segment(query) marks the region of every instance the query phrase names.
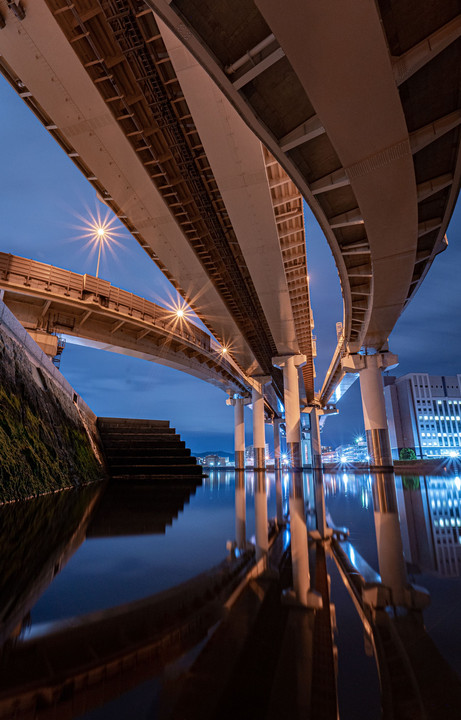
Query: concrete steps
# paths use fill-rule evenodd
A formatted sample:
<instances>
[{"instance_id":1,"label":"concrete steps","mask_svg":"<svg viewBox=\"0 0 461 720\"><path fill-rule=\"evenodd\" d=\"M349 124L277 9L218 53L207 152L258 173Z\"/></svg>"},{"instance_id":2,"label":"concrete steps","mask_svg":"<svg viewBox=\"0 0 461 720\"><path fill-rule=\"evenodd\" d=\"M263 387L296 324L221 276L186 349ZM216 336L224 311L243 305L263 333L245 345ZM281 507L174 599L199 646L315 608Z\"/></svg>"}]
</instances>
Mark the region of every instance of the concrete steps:
<instances>
[{"instance_id":1,"label":"concrete steps","mask_svg":"<svg viewBox=\"0 0 461 720\"><path fill-rule=\"evenodd\" d=\"M98 427L105 453L108 467L112 480L127 481L157 484L164 479L173 480L179 479L189 486L195 486L201 482L202 470L174 429L169 427L168 421L126 419L122 418L98 418Z\"/></svg>"}]
</instances>

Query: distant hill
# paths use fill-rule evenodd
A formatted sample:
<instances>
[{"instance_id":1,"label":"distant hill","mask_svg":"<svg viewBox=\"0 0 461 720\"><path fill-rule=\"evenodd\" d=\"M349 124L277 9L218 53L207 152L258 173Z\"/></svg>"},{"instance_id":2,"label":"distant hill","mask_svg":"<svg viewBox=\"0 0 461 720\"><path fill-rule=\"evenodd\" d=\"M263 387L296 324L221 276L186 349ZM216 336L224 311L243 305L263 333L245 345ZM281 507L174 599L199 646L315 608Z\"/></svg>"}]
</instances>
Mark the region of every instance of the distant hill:
<instances>
[{"instance_id":1,"label":"distant hill","mask_svg":"<svg viewBox=\"0 0 461 720\"><path fill-rule=\"evenodd\" d=\"M230 461L231 460L234 460L234 452L227 451L221 450L210 450L212 451L208 451L199 453L191 453L196 457L205 457L209 455L216 455L220 457L228 457Z\"/></svg>"}]
</instances>

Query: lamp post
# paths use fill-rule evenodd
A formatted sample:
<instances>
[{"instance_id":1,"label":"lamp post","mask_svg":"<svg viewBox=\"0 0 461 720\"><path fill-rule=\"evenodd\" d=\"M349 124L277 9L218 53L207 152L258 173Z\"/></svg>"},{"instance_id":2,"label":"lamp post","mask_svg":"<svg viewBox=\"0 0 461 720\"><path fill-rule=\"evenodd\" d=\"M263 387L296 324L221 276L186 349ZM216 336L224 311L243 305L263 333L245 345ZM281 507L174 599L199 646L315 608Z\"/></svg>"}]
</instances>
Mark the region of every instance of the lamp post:
<instances>
[{"instance_id":1,"label":"lamp post","mask_svg":"<svg viewBox=\"0 0 461 720\"><path fill-rule=\"evenodd\" d=\"M98 255L96 273L96 277L97 279L99 275L99 271L101 252L102 244L103 244L106 232L104 227L100 226L99 228L98 226L96 233L96 237L99 243Z\"/></svg>"}]
</instances>

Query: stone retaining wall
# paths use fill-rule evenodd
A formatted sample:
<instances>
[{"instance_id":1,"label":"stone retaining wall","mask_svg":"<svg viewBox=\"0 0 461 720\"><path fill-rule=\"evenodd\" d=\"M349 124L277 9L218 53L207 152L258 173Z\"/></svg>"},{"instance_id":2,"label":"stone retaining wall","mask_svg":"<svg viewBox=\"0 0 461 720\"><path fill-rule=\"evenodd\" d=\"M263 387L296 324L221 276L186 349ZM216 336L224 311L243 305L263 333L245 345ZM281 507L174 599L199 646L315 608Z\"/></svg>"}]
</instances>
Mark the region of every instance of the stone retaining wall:
<instances>
[{"instance_id":1,"label":"stone retaining wall","mask_svg":"<svg viewBox=\"0 0 461 720\"><path fill-rule=\"evenodd\" d=\"M0 299L0 502L10 501L102 479L105 474L96 426L96 417Z\"/></svg>"}]
</instances>

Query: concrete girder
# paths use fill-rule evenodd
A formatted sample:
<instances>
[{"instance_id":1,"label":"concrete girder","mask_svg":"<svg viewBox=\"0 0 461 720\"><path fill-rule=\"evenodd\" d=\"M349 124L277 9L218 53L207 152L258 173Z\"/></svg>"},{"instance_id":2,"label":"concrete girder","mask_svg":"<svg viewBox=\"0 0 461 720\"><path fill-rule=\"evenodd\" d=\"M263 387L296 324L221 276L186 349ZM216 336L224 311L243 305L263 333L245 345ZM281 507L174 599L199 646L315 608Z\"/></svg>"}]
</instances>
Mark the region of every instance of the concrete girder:
<instances>
[{"instance_id":1,"label":"concrete girder","mask_svg":"<svg viewBox=\"0 0 461 720\"><path fill-rule=\"evenodd\" d=\"M315 196L331 190L349 185L350 183L346 170L342 167L336 171L310 184L311 193Z\"/></svg>"},{"instance_id":2,"label":"concrete girder","mask_svg":"<svg viewBox=\"0 0 461 720\"><path fill-rule=\"evenodd\" d=\"M279 139L280 148L284 153L319 136L326 132L318 116L314 115L289 133Z\"/></svg>"},{"instance_id":3,"label":"concrete girder","mask_svg":"<svg viewBox=\"0 0 461 720\"><path fill-rule=\"evenodd\" d=\"M282 48L279 47L267 56L257 64L237 79L233 84L236 90L239 90L277 62L284 57L285 54Z\"/></svg>"},{"instance_id":4,"label":"concrete girder","mask_svg":"<svg viewBox=\"0 0 461 720\"><path fill-rule=\"evenodd\" d=\"M418 184L417 191L418 202L421 202L447 187L451 186L454 180L453 175L449 173L432 179L423 183Z\"/></svg>"},{"instance_id":5,"label":"concrete girder","mask_svg":"<svg viewBox=\"0 0 461 720\"><path fill-rule=\"evenodd\" d=\"M418 228L418 237L421 237L440 228L442 222L442 218L435 218L419 223Z\"/></svg>"},{"instance_id":6,"label":"concrete girder","mask_svg":"<svg viewBox=\"0 0 461 720\"><path fill-rule=\"evenodd\" d=\"M398 58L394 58L393 63L393 69L397 86L399 86L407 80L415 73L422 68L436 56L461 36L461 15L459 15L451 21L411 48Z\"/></svg>"},{"instance_id":7,"label":"concrete girder","mask_svg":"<svg viewBox=\"0 0 461 720\"><path fill-rule=\"evenodd\" d=\"M356 209L337 215L329 219L330 225L332 229L344 227L351 225L356 225L365 223L358 207Z\"/></svg>"},{"instance_id":8,"label":"concrete girder","mask_svg":"<svg viewBox=\"0 0 461 720\"><path fill-rule=\"evenodd\" d=\"M80 320L79 319L78 327L81 328L86 322L90 317L92 314L92 310L89 310L85 312Z\"/></svg>"},{"instance_id":9,"label":"concrete girder","mask_svg":"<svg viewBox=\"0 0 461 720\"><path fill-rule=\"evenodd\" d=\"M411 152L414 154L418 152L447 133L459 126L461 123L461 110L457 110L444 117L440 118L429 124L415 131L410 134L410 142Z\"/></svg>"}]
</instances>

